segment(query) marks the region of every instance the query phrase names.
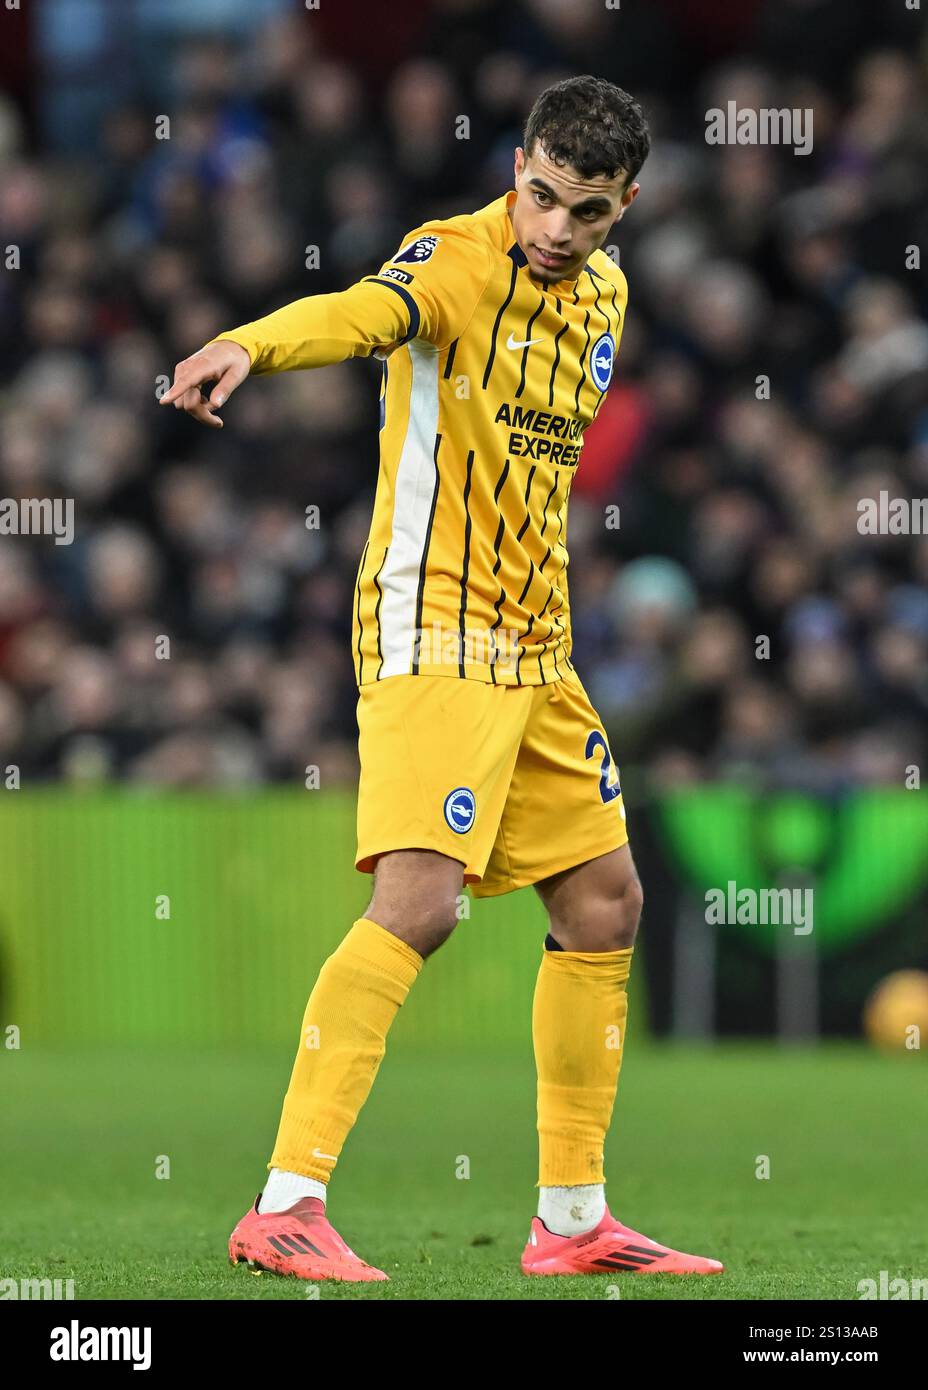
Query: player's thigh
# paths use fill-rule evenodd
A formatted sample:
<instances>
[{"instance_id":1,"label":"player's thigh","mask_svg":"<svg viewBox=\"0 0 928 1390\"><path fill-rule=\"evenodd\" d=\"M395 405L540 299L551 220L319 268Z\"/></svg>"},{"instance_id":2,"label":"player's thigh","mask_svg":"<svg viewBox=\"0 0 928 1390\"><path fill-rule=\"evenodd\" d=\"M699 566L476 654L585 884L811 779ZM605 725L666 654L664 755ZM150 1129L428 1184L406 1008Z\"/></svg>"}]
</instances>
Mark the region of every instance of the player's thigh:
<instances>
[{"instance_id":1,"label":"player's thigh","mask_svg":"<svg viewBox=\"0 0 928 1390\"><path fill-rule=\"evenodd\" d=\"M531 691L444 676L401 676L361 687L358 709L361 772L358 806L358 850L355 865L363 872L372 872L383 857L396 851L430 851L460 863L465 883L479 879L495 840L523 730L531 708Z\"/></svg>"},{"instance_id":2,"label":"player's thigh","mask_svg":"<svg viewBox=\"0 0 928 1390\"><path fill-rule=\"evenodd\" d=\"M536 687L534 707L525 728L494 852L487 869L487 891L503 891L536 883L627 845L626 815L617 766L604 728L576 673L571 672L552 687Z\"/></svg>"}]
</instances>

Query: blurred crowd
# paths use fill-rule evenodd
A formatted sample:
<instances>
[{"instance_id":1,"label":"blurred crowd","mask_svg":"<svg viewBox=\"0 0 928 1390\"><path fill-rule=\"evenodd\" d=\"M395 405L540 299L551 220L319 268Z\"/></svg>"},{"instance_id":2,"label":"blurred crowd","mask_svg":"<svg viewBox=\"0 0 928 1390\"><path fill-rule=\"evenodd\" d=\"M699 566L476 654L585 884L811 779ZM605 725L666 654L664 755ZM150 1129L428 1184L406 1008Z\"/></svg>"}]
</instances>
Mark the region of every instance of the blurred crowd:
<instances>
[{"instance_id":1,"label":"blurred crowd","mask_svg":"<svg viewBox=\"0 0 928 1390\"><path fill-rule=\"evenodd\" d=\"M0 771L15 763L28 780L227 786L299 779L315 764L324 786L356 777L354 680L349 647L353 583L370 516L377 468L379 364L370 359L245 383L215 432L155 403L175 363L219 332L307 294L334 291L373 271L420 220L475 210L512 186L512 155L534 95L553 80L587 70L617 82L643 100L655 138L636 203L612 235L630 284L629 313L613 386L586 443L572 494L568 536L574 662L604 720L622 769L643 768L660 785L731 776L837 793L852 783L903 785L907 766L925 766L928 737L928 536L860 534L860 499L928 496L928 325L918 249L928 250L926 51L857 0L761 0L741 6L736 33L718 21L692 31L693 5L562 5L549 0L436 0L391 29L389 63L378 70L370 33L321 32L303 6L279 7L246 35L189 34L171 51L169 92L155 74L103 112L94 148L56 152L9 98L0 107L0 457L0 497L73 497L75 542L0 535ZM814 149L706 144L706 110L737 106L813 109ZM455 138L458 115L469 115L469 139ZM306 528L306 507L319 507L320 527Z\"/></svg>"}]
</instances>

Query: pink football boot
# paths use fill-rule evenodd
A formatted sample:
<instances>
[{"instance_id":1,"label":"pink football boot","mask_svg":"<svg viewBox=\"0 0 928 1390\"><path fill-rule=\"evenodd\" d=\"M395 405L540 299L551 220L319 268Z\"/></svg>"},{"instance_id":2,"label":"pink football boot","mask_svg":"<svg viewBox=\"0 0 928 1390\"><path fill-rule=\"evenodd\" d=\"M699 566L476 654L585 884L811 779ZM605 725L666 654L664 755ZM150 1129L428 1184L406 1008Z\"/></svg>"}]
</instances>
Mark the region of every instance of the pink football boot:
<instances>
[{"instance_id":1,"label":"pink football boot","mask_svg":"<svg viewBox=\"0 0 928 1390\"><path fill-rule=\"evenodd\" d=\"M229 1241L229 1258L232 1265L244 1261L250 1266L311 1281L328 1279L355 1282L380 1281L389 1279L384 1272L362 1261L336 1232L326 1217L324 1201L314 1197L303 1197L286 1210L263 1214L258 1211L259 1193L254 1205L235 1227Z\"/></svg>"},{"instance_id":2,"label":"pink football boot","mask_svg":"<svg viewBox=\"0 0 928 1390\"><path fill-rule=\"evenodd\" d=\"M609 1273L660 1273L708 1275L722 1273L724 1266L716 1260L680 1252L661 1245L617 1221L607 1209L596 1228L577 1236L567 1237L552 1234L538 1217L533 1218L529 1240L523 1252L521 1266L523 1273L531 1275L563 1275Z\"/></svg>"}]
</instances>

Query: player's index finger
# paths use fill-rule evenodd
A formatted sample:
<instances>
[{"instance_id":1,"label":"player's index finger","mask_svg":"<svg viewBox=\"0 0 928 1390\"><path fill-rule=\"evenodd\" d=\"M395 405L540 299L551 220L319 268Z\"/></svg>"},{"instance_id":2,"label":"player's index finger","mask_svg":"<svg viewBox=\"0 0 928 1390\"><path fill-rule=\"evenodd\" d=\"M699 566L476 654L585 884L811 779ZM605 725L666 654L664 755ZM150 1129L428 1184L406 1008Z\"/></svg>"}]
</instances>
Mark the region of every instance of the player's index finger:
<instances>
[{"instance_id":1,"label":"player's index finger","mask_svg":"<svg viewBox=\"0 0 928 1390\"><path fill-rule=\"evenodd\" d=\"M171 403L179 397L187 388L186 384L179 377L164 393L160 398L159 404L163 405Z\"/></svg>"},{"instance_id":2,"label":"player's index finger","mask_svg":"<svg viewBox=\"0 0 928 1390\"><path fill-rule=\"evenodd\" d=\"M203 383L211 378L210 368L201 363L194 364L190 358L175 369L175 380L173 384L164 394L161 398L161 405L171 403L188 390Z\"/></svg>"}]
</instances>

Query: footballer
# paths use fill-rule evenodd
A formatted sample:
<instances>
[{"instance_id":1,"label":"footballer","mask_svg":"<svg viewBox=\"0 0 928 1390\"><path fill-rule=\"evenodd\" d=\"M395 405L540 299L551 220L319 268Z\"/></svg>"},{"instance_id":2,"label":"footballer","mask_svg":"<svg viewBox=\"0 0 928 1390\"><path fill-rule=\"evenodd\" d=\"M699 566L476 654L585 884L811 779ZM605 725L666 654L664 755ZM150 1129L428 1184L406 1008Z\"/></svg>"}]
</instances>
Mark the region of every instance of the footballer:
<instances>
[{"instance_id":1,"label":"footballer","mask_svg":"<svg viewBox=\"0 0 928 1390\"><path fill-rule=\"evenodd\" d=\"M535 101L515 156L514 188L475 212L417 225L380 269L341 292L310 296L221 335L180 364L162 402L220 429L219 410L247 376L318 367L356 357L382 358L379 472L369 536L360 559L352 605L352 649L358 687L360 774L356 868L373 876L371 904L323 965L309 997L265 1187L229 1237L230 1259L309 1280L375 1281L388 1278L349 1248L327 1217L328 1182L384 1056L387 1034L425 962L452 932L464 884L479 898L533 885L549 916L533 1001L532 1030L537 1073L538 1203L520 1265L525 1274L720 1274L719 1261L674 1250L620 1223L606 1206L603 1162L625 1043L627 992L643 895L631 856L619 776L604 729L572 663L566 544L568 500L586 429L595 420L609 386L625 319L628 285L602 243L636 198L651 138L641 108L625 91L589 75L551 85Z\"/></svg>"}]
</instances>

